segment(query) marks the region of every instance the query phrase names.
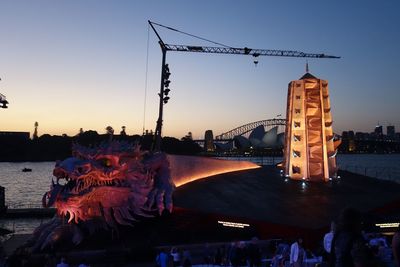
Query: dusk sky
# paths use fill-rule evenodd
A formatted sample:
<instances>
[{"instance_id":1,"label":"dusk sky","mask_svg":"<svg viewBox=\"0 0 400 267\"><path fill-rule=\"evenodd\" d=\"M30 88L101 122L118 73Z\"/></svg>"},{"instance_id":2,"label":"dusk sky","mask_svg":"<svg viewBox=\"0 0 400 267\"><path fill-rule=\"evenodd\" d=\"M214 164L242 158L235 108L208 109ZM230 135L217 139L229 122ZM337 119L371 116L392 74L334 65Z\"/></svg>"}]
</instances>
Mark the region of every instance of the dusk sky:
<instances>
[{"instance_id":1,"label":"dusk sky","mask_svg":"<svg viewBox=\"0 0 400 267\"><path fill-rule=\"evenodd\" d=\"M35 121L39 122L39 135L46 133L76 135L80 128L105 133L105 128L110 125L118 132L126 125L128 134L141 134L143 128L154 130L158 114L158 96L161 66L161 52L155 35L148 27L149 20L233 47L292 50L341 56L341 59L308 59L311 73L319 78L328 80L335 132L340 134L344 130L372 132L377 122L385 127L391 123L400 131L400 0L370 1L186 1L59 0L15 1L0 0L0 92L8 97L9 109L0 109L0 131L33 131ZM171 99L165 106L163 135L180 138L191 131L196 139L204 136L204 131L210 129L217 135L247 123L273 118L280 113L285 118L288 83L301 77L305 72L306 58L260 57L258 66L254 65L252 57L240 55L224 55L169 52L167 58L171 73ZM215 45L157 27L166 44ZM146 66L148 61L147 90L146 89Z\"/></svg>"}]
</instances>

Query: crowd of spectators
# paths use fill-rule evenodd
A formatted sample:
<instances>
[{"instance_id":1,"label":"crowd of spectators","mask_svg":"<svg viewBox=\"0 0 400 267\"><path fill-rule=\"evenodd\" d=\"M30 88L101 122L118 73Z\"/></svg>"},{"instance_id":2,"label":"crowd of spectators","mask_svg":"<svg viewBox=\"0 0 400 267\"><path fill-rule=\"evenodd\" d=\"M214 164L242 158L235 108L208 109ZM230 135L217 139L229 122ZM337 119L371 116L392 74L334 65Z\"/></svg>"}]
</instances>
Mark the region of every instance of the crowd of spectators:
<instances>
[{"instance_id":1,"label":"crowd of spectators","mask_svg":"<svg viewBox=\"0 0 400 267\"><path fill-rule=\"evenodd\" d=\"M330 231L321 237L320 248L312 251L308 248L301 237L291 240L259 240L255 237L247 241L241 241L237 240L229 243L225 243L197 245L185 245L160 248L155 260L157 267L189 267L193 265L214 266L230 266L237 267L241 266L254 267L260 266L283 267L307 267L311 266L342 267L367 267L371 266L384 267L400 267L400 224L392 237L378 233L366 233L362 231L362 218L360 213L353 209L344 209L336 221L332 223ZM18 248L19 252L14 254L5 261L0 261L0 266L26 266L28 256L23 248ZM49 255L42 266L70 266L65 259ZM84 263L79 264L72 266L87 267Z\"/></svg>"},{"instance_id":2,"label":"crowd of spectators","mask_svg":"<svg viewBox=\"0 0 400 267\"><path fill-rule=\"evenodd\" d=\"M179 266L189 267L195 264L201 264L207 266L251 266L249 267L261 266L262 252L257 238L255 237L248 242L242 241L234 241L227 245L223 244L216 246L210 246L209 244L205 244L200 250L196 248L196 257L192 258L191 253L188 248L182 248L172 247L168 253L166 248L160 249L160 250L156 257L156 265L160 267Z\"/></svg>"},{"instance_id":3,"label":"crowd of spectators","mask_svg":"<svg viewBox=\"0 0 400 267\"><path fill-rule=\"evenodd\" d=\"M291 241L283 240L276 240L265 247L265 242L254 238L249 241L237 241L217 245L204 244L199 255L199 248L192 249L196 256L192 258L188 248L182 248L172 247L169 251L165 250L157 255L157 266L161 267L178 266L188 267L193 265L214 266L239 266L304 267L312 266L341 267L367 267L371 266L384 267L400 267L400 225L393 237L377 233L363 233L361 215L357 210L348 208L343 210L336 221L332 223L330 231L321 237L320 249L316 249L312 251L304 246L303 239L299 237ZM163 258L163 262L158 261Z\"/></svg>"}]
</instances>

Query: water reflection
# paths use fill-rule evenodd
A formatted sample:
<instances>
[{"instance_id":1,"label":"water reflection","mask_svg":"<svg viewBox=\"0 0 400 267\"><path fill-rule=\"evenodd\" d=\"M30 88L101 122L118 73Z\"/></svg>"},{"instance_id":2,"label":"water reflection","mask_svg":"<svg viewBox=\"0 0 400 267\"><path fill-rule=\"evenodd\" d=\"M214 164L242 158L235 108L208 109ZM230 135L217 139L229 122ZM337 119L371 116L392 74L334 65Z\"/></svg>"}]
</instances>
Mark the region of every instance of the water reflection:
<instances>
[{"instance_id":1,"label":"water reflection","mask_svg":"<svg viewBox=\"0 0 400 267\"><path fill-rule=\"evenodd\" d=\"M43 193L47 191L51 183L52 171L55 165L55 162L30 162L18 163L0 162L0 185L5 187L5 191L6 205L10 208L18 208L41 207L41 200ZM32 169L32 172L22 172L23 167Z\"/></svg>"}]
</instances>

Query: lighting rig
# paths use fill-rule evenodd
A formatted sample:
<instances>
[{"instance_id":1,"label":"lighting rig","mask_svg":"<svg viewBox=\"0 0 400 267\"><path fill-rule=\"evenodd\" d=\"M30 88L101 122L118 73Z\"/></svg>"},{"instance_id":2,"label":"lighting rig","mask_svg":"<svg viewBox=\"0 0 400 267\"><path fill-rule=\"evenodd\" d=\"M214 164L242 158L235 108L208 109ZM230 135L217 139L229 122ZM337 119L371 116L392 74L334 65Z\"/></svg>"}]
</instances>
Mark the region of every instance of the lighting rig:
<instances>
[{"instance_id":1,"label":"lighting rig","mask_svg":"<svg viewBox=\"0 0 400 267\"><path fill-rule=\"evenodd\" d=\"M0 92L0 104L1 104L0 108L8 108L8 106L6 106L10 103L6 100L6 97L2 94Z\"/></svg>"},{"instance_id":2,"label":"lighting rig","mask_svg":"<svg viewBox=\"0 0 400 267\"><path fill-rule=\"evenodd\" d=\"M6 96L0 93L0 108L8 108L8 106L6 106L10 103L6 100ZM1 78L0 80L1 82Z\"/></svg>"}]
</instances>

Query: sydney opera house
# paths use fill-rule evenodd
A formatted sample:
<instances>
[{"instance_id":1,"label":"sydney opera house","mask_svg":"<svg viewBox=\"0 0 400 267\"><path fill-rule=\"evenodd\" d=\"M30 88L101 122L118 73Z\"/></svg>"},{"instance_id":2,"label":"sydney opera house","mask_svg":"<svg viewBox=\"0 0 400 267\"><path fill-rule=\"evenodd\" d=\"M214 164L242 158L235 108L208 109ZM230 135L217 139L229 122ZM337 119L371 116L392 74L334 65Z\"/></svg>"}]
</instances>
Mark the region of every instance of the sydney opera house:
<instances>
[{"instance_id":1,"label":"sydney opera house","mask_svg":"<svg viewBox=\"0 0 400 267\"><path fill-rule=\"evenodd\" d=\"M260 125L253 130L250 134L248 138L241 136L237 136L234 138L235 146L240 149L254 148L255 149L270 148L275 149L282 148L284 143L284 133L278 133L278 125L267 131L265 131L264 125Z\"/></svg>"},{"instance_id":2,"label":"sydney opera house","mask_svg":"<svg viewBox=\"0 0 400 267\"><path fill-rule=\"evenodd\" d=\"M279 126L275 126L272 128L266 131L264 125L259 125L251 131L248 137L241 135L235 136L232 142L225 143L217 142L213 142L217 150L227 150L232 149L234 145L236 148L241 150L256 149L282 149L284 144L284 132L278 133Z\"/></svg>"}]
</instances>

